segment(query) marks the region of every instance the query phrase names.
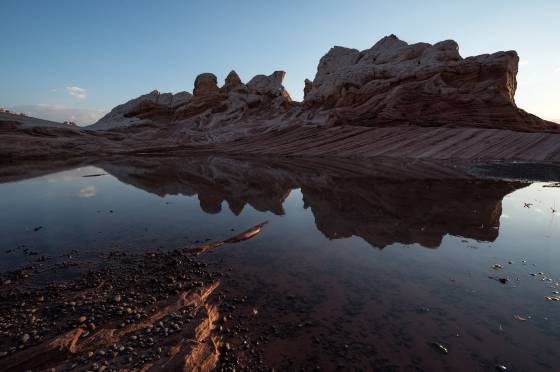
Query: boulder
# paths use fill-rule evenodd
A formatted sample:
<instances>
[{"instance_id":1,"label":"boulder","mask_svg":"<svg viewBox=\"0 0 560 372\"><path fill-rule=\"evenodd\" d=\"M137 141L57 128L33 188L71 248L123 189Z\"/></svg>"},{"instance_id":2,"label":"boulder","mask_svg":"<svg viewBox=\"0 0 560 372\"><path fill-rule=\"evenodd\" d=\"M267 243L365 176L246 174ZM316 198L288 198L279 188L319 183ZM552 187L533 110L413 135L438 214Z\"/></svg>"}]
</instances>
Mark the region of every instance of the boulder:
<instances>
[{"instance_id":1,"label":"boulder","mask_svg":"<svg viewBox=\"0 0 560 372\"><path fill-rule=\"evenodd\" d=\"M214 95L219 93L219 89L217 83L217 78L214 74L210 73L203 73L199 75L195 80L193 94L196 97L207 96Z\"/></svg>"},{"instance_id":2,"label":"boulder","mask_svg":"<svg viewBox=\"0 0 560 372\"><path fill-rule=\"evenodd\" d=\"M276 97L280 96L284 97L290 101L292 101L288 93L282 84L284 78L286 73L283 71L274 71L270 76L262 75L257 75L250 80L247 84L248 87L251 92L262 95L268 95Z\"/></svg>"},{"instance_id":3,"label":"boulder","mask_svg":"<svg viewBox=\"0 0 560 372\"><path fill-rule=\"evenodd\" d=\"M240 78L237 73L233 70L228 74L228 75L225 80L225 83L221 90L225 92L226 94L242 85L241 79Z\"/></svg>"}]
</instances>

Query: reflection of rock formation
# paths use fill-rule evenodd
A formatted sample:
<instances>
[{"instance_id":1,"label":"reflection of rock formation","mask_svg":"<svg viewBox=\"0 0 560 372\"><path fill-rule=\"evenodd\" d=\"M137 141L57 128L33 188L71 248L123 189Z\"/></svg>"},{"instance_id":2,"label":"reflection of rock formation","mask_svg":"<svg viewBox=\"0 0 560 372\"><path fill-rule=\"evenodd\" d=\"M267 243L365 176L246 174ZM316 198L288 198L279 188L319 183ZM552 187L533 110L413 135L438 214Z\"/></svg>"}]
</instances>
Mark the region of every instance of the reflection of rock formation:
<instances>
[{"instance_id":1,"label":"reflection of rock formation","mask_svg":"<svg viewBox=\"0 0 560 372\"><path fill-rule=\"evenodd\" d=\"M103 168L124 182L161 196L180 194L190 196L197 195L202 209L208 213L217 213L221 211L223 202L227 202L230 209L234 214L239 215L246 204L261 212L270 211L279 215L284 214L283 202L289 194L291 189L296 188L296 183L288 172L269 167L253 168L253 162L220 158L150 159L143 158L130 163L128 159L121 162L97 163Z\"/></svg>"},{"instance_id":2,"label":"reflection of rock formation","mask_svg":"<svg viewBox=\"0 0 560 372\"><path fill-rule=\"evenodd\" d=\"M501 201L504 196L517 188L514 184L498 181L462 180L394 180L372 179L351 180L337 179L330 188L316 187L312 185L302 187L305 205L313 211L318 229L331 239L355 236L361 237L376 247L382 248L395 242L407 244L419 243L424 246L434 248L439 246L443 237L447 234L488 241L497 239L501 209Z\"/></svg>"},{"instance_id":3,"label":"reflection of rock formation","mask_svg":"<svg viewBox=\"0 0 560 372\"><path fill-rule=\"evenodd\" d=\"M209 213L219 213L225 200L233 213L239 214L247 203L258 211L270 211L276 214L284 214L282 204L292 189L301 188L305 207L309 207L315 216L317 228L331 239L359 236L374 246L381 248L396 242L407 244L419 243L427 247L438 247L444 235L448 234L481 240L492 241L497 239L502 198L524 184L499 181L476 180L455 170L439 169L431 164L420 163L408 168L396 163L380 163L366 167L361 174L354 163L301 160L296 161L267 159L266 163L213 157L213 158L160 159L146 158L98 164L122 181L159 195L171 194L198 195L202 209Z\"/></svg>"}]
</instances>

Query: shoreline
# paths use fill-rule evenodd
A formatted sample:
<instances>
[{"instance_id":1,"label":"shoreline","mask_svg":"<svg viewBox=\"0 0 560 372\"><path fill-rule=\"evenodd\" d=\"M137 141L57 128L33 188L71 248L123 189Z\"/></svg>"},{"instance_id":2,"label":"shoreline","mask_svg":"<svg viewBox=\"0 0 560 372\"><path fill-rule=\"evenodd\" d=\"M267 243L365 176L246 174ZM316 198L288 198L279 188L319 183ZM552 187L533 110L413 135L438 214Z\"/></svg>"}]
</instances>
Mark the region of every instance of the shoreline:
<instances>
[{"instance_id":1,"label":"shoreline","mask_svg":"<svg viewBox=\"0 0 560 372\"><path fill-rule=\"evenodd\" d=\"M60 135L53 137L35 133L0 133L0 141L3 145L0 151L0 165L35 160L48 160L55 161L80 158L98 159L122 156L206 156L214 155L229 156L257 156L350 159L361 161L389 158L411 161L422 160L433 161L480 162L506 161L511 162L560 163L560 134L548 133L526 133L494 129L457 128L393 127L382 128L360 127L336 127L330 128L302 127L276 131L269 131L224 142L207 144L161 139L150 140L150 146L145 146L146 141L114 133L103 136L93 135L89 133L74 133L68 136Z\"/></svg>"}]
</instances>

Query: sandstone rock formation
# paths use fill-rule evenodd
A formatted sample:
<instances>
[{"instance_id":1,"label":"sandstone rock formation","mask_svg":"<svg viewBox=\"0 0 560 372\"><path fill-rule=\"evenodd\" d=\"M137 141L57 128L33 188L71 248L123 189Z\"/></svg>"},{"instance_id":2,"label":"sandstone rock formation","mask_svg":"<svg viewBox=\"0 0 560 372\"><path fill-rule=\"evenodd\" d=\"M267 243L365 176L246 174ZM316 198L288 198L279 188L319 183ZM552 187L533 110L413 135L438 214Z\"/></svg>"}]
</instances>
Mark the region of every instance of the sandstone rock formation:
<instances>
[{"instance_id":1,"label":"sandstone rock formation","mask_svg":"<svg viewBox=\"0 0 560 372\"><path fill-rule=\"evenodd\" d=\"M225 93L229 93L230 92L236 88L242 86L242 83L240 78L237 73L233 70L228 74L228 75L225 80L225 83L222 89Z\"/></svg>"},{"instance_id":2,"label":"sandstone rock formation","mask_svg":"<svg viewBox=\"0 0 560 372\"><path fill-rule=\"evenodd\" d=\"M189 151L304 156L343 156L369 158L380 156L445 159L468 159L540 161L557 161L560 157L560 126L527 113L516 106L515 98L518 55L512 51L465 58L460 56L456 42L449 40L434 44L420 43L410 45L393 35L381 39L371 48L363 51L335 46L321 59L314 81L305 80L304 102L294 102L282 84L286 72L277 71L269 75L257 75L244 84L234 70L230 72L220 88L216 76L209 73L200 74L195 81L194 95L187 92L173 94L154 91L118 106L95 124L84 129L76 128L63 136L46 128L25 129L10 120L0 127L0 153L8 158L75 155L131 152L138 153L167 152L189 148Z\"/></svg>"},{"instance_id":3,"label":"sandstone rock formation","mask_svg":"<svg viewBox=\"0 0 560 372\"><path fill-rule=\"evenodd\" d=\"M420 43L410 45L391 34L382 39L371 48L363 51L341 47L334 47L321 59L311 89L305 96L306 109L324 113L326 121L333 125L387 126L404 125L468 127L479 127L524 130L558 129L556 125L529 114L516 107L514 99L519 58L514 51L487 54L463 59L460 55L457 42L449 40L434 44Z\"/></svg>"},{"instance_id":4,"label":"sandstone rock formation","mask_svg":"<svg viewBox=\"0 0 560 372\"><path fill-rule=\"evenodd\" d=\"M192 96L189 92L181 92L174 95L170 93L161 94L157 91L141 96L115 108L108 114L87 129L103 130L127 127L152 127L157 126L161 129L169 129L175 126L175 134L190 131L206 132L220 128L232 123L241 121L245 123L263 119L274 118L286 112L292 101L288 93L282 84L285 72L277 71L268 76L264 75L257 75L246 85L242 83L236 72L232 70L226 78L223 86L219 88L217 82L217 77L210 73L204 73L197 76Z\"/></svg>"},{"instance_id":5,"label":"sandstone rock formation","mask_svg":"<svg viewBox=\"0 0 560 372\"><path fill-rule=\"evenodd\" d=\"M508 129L523 131L558 131L558 125L543 120L520 109L515 105L516 77L519 59L515 51L501 52L465 58L461 57L457 43L449 39L432 45L427 43L408 44L391 34L377 42L372 48L362 51L336 46L321 58L314 81L305 80L303 104L294 102L282 84L285 71L276 71L270 75L256 75L245 85L234 70L229 73L223 86L219 89L216 75L209 73L200 74L195 80L194 97L184 91L175 95L152 92L117 107L90 129L108 129L141 124L158 124L171 130L174 138L193 136L193 131L212 142L244 136L248 133L259 132L291 126L314 125L329 127L342 125L376 127L396 126L469 127Z\"/></svg>"},{"instance_id":6,"label":"sandstone rock formation","mask_svg":"<svg viewBox=\"0 0 560 372\"><path fill-rule=\"evenodd\" d=\"M267 94L275 97L280 96L284 97L291 101L291 98L288 93L282 85L282 82L286 74L284 71L275 71L274 73L268 76L262 75L258 75L249 81L247 85L250 90L258 94Z\"/></svg>"},{"instance_id":7,"label":"sandstone rock formation","mask_svg":"<svg viewBox=\"0 0 560 372\"><path fill-rule=\"evenodd\" d=\"M203 96L214 95L219 93L219 89L217 85L217 78L214 74L208 73L205 73L198 75L195 81L194 86L193 95L196 97Z\"/></svg>"},{"instance_id":8,"label":"sandstone rock formation","mask_svg":"<svg viewBox=\"0 0 560 372\"><path fill-rule=\"evenodd\" d=\"M187 104L191 100L192 96L189 92L179 92L175 94L167 93L162 94L155 89L154 91L131 100L114 108L107 114L90 127L90 129L99 130L111 129L150 123L160 114L174 108Z\"/></svg>"}]
</instances>

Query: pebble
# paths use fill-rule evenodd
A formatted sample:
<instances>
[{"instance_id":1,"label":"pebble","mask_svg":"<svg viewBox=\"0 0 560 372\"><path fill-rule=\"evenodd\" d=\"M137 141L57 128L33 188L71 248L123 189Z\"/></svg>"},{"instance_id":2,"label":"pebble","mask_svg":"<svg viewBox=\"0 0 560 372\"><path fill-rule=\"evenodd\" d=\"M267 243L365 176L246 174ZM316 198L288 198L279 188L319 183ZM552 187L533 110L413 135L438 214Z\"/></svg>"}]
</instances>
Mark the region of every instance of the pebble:
<instances>
[{"instance_id":1,"label":"pebble","mask_svg":"<svg viewBox=\"0 0 560 372\"><path fill-rule=\"evenodd\" d=\"M442 353L443 354L447 355L448 354L448 350L447 347L446 347L441 344L437 342L432 342L430 345L435 349Z\"/></svg>"}]
</instances>

